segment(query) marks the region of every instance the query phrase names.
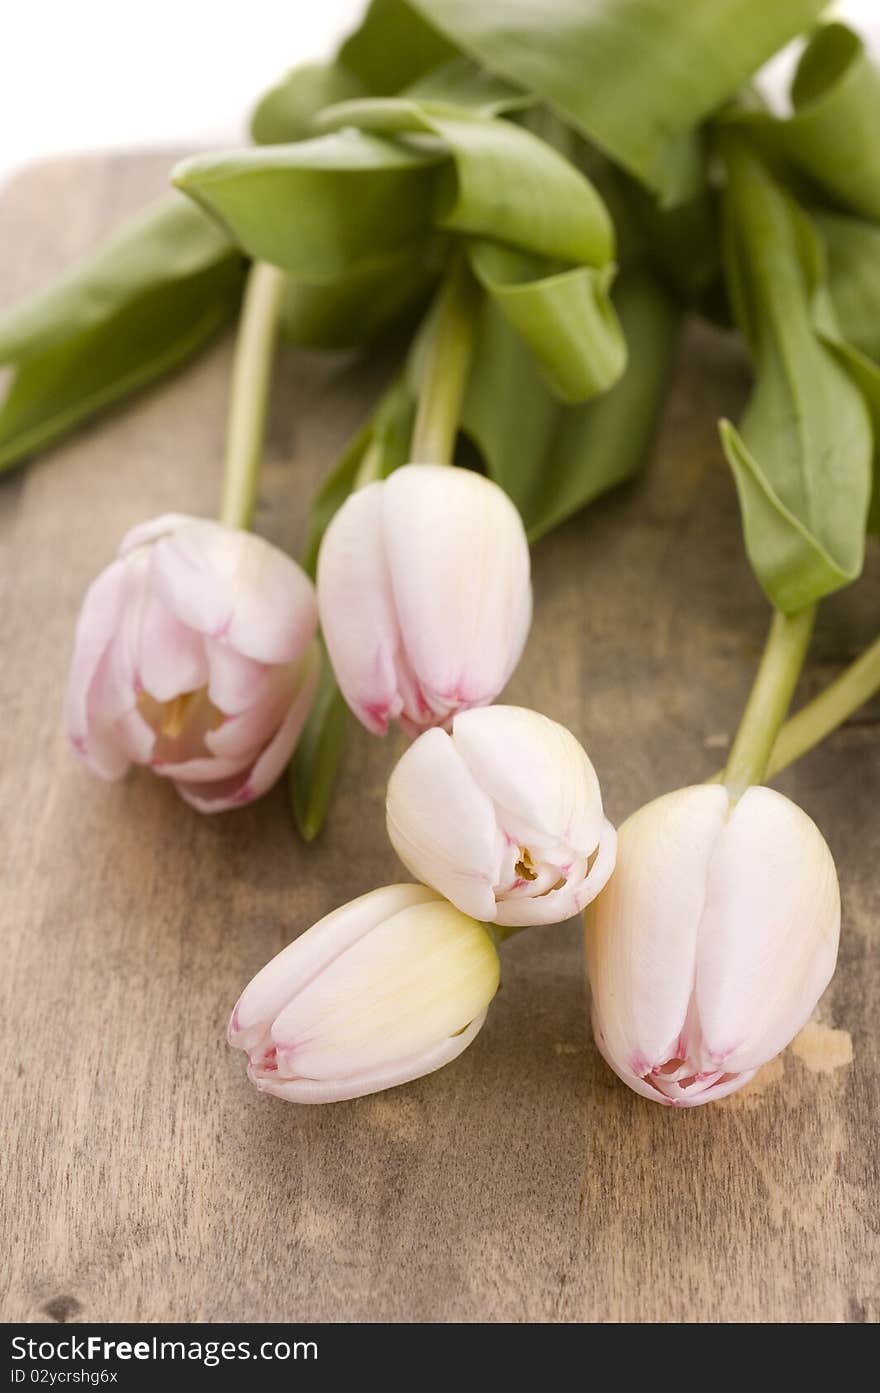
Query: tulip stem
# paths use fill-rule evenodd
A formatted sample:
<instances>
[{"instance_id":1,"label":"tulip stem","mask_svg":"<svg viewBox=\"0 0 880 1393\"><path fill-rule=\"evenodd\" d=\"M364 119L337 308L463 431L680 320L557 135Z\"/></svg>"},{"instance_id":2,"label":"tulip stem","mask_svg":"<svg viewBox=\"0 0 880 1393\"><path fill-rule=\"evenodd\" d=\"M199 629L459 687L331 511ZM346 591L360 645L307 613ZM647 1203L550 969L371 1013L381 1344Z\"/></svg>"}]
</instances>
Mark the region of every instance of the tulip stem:
<instances>
[{"instance_id":1,"label":"tulip stem","mask_svg":"<svg viewBox=\"0 0 880 1393\"><path fill-rule=\"evenodd\" d=\"M258 479L262 456L274 349L277 335L285 278L283 271L265 263L255 262L248 275L233 363L220 517L220 521L228 526L246 530L250 527L256 500Z\"/></svg>"},{"instance_id":2,"label":"tulip stem","mask_svg":"<svg viewBox=\"0 0 880 1393\"><path fill-rule=\"evenodd\" d=\"M787 721L780 731L772 750L766 777L771 777L796 761L824 740L880 689L880 637L863 654L850 665L820 694Z\"/></svg>"},{"instance_id":3,"label":"tulip stem","mask_svg":"<svg viewBox=\"0 0 880 1393\"><path fill-rule=\"evenodd\" d=\"M481 294L465 258L456 258L441 287L431 312L421 350L421 368L416 415L409 460L414 463L452 464L463 399L472 364Z\"/></svg>"},{"instance_id":4,"label":"tulip stem","mask_svg":"<svg viewBox=\"0 0 880 1393\"><path fill-rule=\"evenodd\" d=\"M749 785L762 783L766 777L773 748L791 702L808 648L815 618L816 606L812 605L790 615L775 611L761 661L724 773L724 781L733 799L739 798Z\"/></svg>"}]
</instances>

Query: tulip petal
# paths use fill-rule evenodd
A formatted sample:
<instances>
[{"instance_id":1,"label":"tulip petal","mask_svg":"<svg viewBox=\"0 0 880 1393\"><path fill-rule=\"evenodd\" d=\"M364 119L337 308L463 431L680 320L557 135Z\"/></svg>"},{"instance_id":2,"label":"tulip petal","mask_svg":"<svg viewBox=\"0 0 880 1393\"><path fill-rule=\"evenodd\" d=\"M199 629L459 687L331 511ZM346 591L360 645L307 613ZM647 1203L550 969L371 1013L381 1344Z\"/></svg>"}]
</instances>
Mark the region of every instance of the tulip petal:
<instances>
[{"instance_id":1,"label":"tulip petal","mask_svg":"<svg viewBox=\"0 0 880 1393\"><path fill-rule=\"evenodd\" d=\"M492 802L473 779L452 738L442 730L434 729L424 732L403 755L391 775L386 796L387 832L396 852L411 873L449 899L461 911L477 919L493 921L496 909L494 887L499 877L498 833Z\"/></svg>"},{"instance_id":2,"label":"tulip petal","mask_svg":"<svg viewBox=\"0 0 880 1393\"><path fill-rule=\"evenodd\" d=\"M317 576L318 602L323 635L340 689L353 712L372 733L384 735L401 708L395 662L400 640L383 543L381 525L383 483L375 482L352 493L333 518L325 534L319 554Z\"/></svg>"},{"instance_id":3,"label":"tulip petal","mask_svg":"<svg viewBox=\"0 0 880 1393\"><path fill-rule=\"evenodd\" d=\"M243 655L226 641L202 638L209 671L207 680L210 702L227 716L234 716L260 703L273 685L276 670L274 666L257 662Z\"/></svg>"},{"instance_id":4,"label":"tulip petal","mask_svg":"<svg viewBox=\"0 0 880 1393\"><path fill-rule=\"evenodd\" d=\"M526 640L531 616L530 559L523 523L511 499L495 483L467 469L421 464L405 466L391 474L382 487L382 528L398 623L408 661L429 701L453 712L465 706L485 704L495 698L513 672Z\"/></svg>"},{"instance_id":5,"label":"tulip petal","mask_svg":"<svg viewBox=\"0 0 880 1393\"><path fill-rule=\"evenodd\" d=\"M702 1032L702 1067L722 1067L728 1073L752 1070L774 1057L803 1027L832 976L837 956L840 921L839 889L832 855L817 826L795 803L769 788L750 787L733 809L710 862L706 900L700 927L695 1000Z\"/></svg>"},{"instance_id":6,"label":"tulip petal","mask_svg":"<svg viewBox=\"0 0 880 1393\"><path fill-rule=\"evenodd\" d=\"M207 682L209 673L204 637L184 625L156 595L147 594L143 601L137 645L137 673L140 686L158 703L163 703L183 694L196 691Z\"/></svg>"},{"instance_id":7,"label":"tulip petal","mask_svg":"<svg viewBox=\"0 0 880 1393\"><path fill-rule=\"evenodd\" d=\"M76 752L92 770L108 780L119 779L126 771L130 761L104 729L89 718L89 699L94 679L120 621L128 593L129 581L125 566L118 560L105 569L91 584L86 594L77 624L74 651L65 695L64 717L67 734Z\"/></svg>"},{"instance_id":8,"label":"tulip petal","mask_svg":"<svg viewBox=\"0 0 880 1393\"><path fill-rule=\"evenodd\" d=\"M191 772L185 780L175 776L175 787L183 799L196 810L205 813L219 812L246 805L260 797L277 782L292 754L306 721L313 702L318 680L319 662L317 649L314 644L297 666L298 687L288 712L271 739L242 777L209 785L194 780Z\"/></svg>"},{"instance_id":9,"label":"tulip petal","mask_svg":"<svg viewBox=\"0 0 880 1393\"><path fill-rule=\"evenodd\" d=\"M168 513L135 525L123 537L118 548L118 555L121 559L142 548L148 548L160 538L171 535L183 528L206 521L196 515Z\"/></svg>"},{"instance_id":10,"label":"tulip petal","mask_svg":"<svg viewBox=\"0 0 880 1393\"><path fill-rule=\"evenodd\" d=\"M411 906L437 901L439 897L422 885L397 884L370 891L327 915L302 933L259 971L242 993L233 1012L228 1031L228 1040L233 1047L251 1051L268 1035L273 1021L289 1002L328 965L384 920Z\"/></svg>"},{"instance_id":11,"label":"tulip petal","mask_svg":"<svg viewBox=\"0 0 880 1393\"><path fill-rule=\"evenodd\" d=\"M306 1078L284 1079L275 1074L250 1067L247 1073L258 1090L295 1103L308 1104L330 1103L359 1097L398 1086L436 1071L455 1059L471 1044L482 1027L488 1014L485 1010L463 1030L429 1047L420 1054L337 1080L318 1080Z\"/></svg>"},{"instance_id":12,"label":"tulip petal","mask_svg":"<svg viewBox=\"0 0 880 1393\"><path fill-rule=\"evenodd\" d=\"M672 792L641 808L619 828L616 870L603 891L586 911L586 940L597 1041L617 1072L637 1091L640 1078L678 1053L695 979L698 932L703 909L710 860L728 812L728 794L721 785L703 785Z\"/></svg>"},{"instance_id":13,"label":"tulip petal","mask_svg":"<svg viewBox=\"0 0 880 1393\"><path fill-rule=\"evenodd\" d=\"M224 638L243 655L264 663L285 663L295 660L313 638L317 624L317 612L312 585L299 566L278 549L254 535L200 518L157 538L150 553L151 581L157 592L182 623L212 638Z\"/></svg>"},{"instance_id":14,"label":"tulip petal","mask_svg":"<svg viewBox=\"0 0 880 1393\"><path fill-rule=\"evenodd\" d=\"M416 1057L468 1027L487 1007L499 985L498 953L486 929L438 898L392 915L334 959L300 991L274 1022L271 1036L277 1048L278 1074L283 1077L338 1081Z\"/></svg>"},{"instance_id":15,"label":"tulip petal","mask_svg":"<svg viewBox=\"0 0 880 1393\"><path fill-rule=\"evenodd\" d=\"M232 758L242 754L257 753L269 741L284 719L302 685L302 664L292 664L268 669L268 680L262 683L261 700L225 720L216 728L207 732L204 742L208 751L220 758Z\"/></svg>"},{"instance_id":16,"label":"tulip petal","mask_svg":"<svg viewBox=\"0 0 880 1393\"><path fill-rule=\"evenodd\" d=\"M573 857L589 858L597 847L604 822L599 781L585 750L567 728L532 710L510 706L496 705L458 713L452 726L455 745L479 787L493 800L500 825L516 842L533 850L562 845L571 849Z\"/></svg>"}]
</instances>

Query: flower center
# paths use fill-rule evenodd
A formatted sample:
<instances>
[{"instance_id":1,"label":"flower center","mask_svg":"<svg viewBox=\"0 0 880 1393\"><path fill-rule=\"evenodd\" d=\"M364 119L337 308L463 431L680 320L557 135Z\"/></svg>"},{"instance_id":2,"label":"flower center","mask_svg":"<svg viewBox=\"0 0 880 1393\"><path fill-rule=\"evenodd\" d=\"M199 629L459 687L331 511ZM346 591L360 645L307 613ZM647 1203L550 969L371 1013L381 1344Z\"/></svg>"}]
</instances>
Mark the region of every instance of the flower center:
<instances>
[{"instance_id":1,"label":"flower center","mask_svg":"<svg viewBox=\"0 0 880 1393\"><path fill-rule=\"evenodd\" d=\"M225 719L224 714L210 701L207 685L190 692L182 693L164 702L158 702L145 690L138 695L138 710L157 735L153 753L153 763L177 762L209 754L204 737L211 731L218 729Z\"/></svg>"},{"instance_id":2,"label":"flower center","mask_svg":"<svg viewBox=\"0 0 880 1393\"><path fill-rule=\"evenodd\" d=\"M511 841L508 860L500 882L495 887L495 896L497 901L520 898L537 898L564 887L571 865L559 865L554 862L539 859L525 846Z\"/></svg>"}]
</instances>

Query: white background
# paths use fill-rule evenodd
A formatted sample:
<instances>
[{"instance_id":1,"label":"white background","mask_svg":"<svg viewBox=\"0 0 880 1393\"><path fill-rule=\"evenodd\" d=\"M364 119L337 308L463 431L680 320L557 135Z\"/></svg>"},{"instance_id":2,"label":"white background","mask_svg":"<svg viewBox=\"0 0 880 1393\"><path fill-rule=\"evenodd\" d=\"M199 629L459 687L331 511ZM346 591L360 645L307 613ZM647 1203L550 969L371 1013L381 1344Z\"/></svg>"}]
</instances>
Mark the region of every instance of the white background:
<instances>
[{"instance_id":1,"label":"white background","mask_svg":"<svg viewBox=\"0 0 880 1393\"><path fill-rule=\"evenodd\" d=\"M152 0L144 6L129 0L6 0L0 42L0 182L25 161L65 152L136 146L228 146L243 140L249 110L258 95L298 62L330 55L341 37L354 26L367 0ZM880 0L842 0L835 8L880 40Z\"/></svg>"}]
</instances>

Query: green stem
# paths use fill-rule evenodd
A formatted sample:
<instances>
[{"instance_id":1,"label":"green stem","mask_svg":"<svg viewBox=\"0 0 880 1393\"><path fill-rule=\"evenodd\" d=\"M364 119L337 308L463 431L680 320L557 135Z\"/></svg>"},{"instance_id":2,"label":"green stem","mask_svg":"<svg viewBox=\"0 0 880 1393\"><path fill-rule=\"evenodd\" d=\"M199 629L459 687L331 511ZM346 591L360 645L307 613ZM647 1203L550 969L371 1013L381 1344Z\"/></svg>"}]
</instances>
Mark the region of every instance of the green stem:
<instances>
[{"instance_id":1,"label":"green stem","mask_svg":"<svg viewBox=\"0 0 880 1393\"><path fill-rule=\"evenodd\" d=\"M724 781L733 799L738 799L749 785L763 783L773 747L788 710L806 656L815 617L815 604L790 615L785 615L778 611L774 613L761 662L725 769Z\"/></svg>"},{"instance_id":2,"label":"green stem","mask_svg":"<svg viewBox=\"0 0 880 1393\"><path fill-rule=\"evenodd\" d=\"M280 269L257 261L250 269L246 286L233 366L220 518L221 522L231 527L246 529L250 527L256 499L258 478L262 455L273 358L285 278Z\"/></svg>"},{"instance_id":3,"label":"green stem","mask_svg":"<svg viewBox=\"0 0 880 1393\"><path fill-rule=\"evenodd\" d=\"M423 341L417 411L410 452L410 462L452 464L462 404L473 357L480 300L480 290L470 271L465 259L462 255L455 260L438 294Z\"/></svg>"},{"instance_id":4,"label":"green stem","mask_svg":"<svg viewBox=\"0 0 880 1393\"><path fill-rule=\"evenodd\" d=\"M880 689L880 637L819 695L787 721L780 731L772 750L767 771L768 778L789 766L824 740Z\"/></svg>"}]
</instances>

